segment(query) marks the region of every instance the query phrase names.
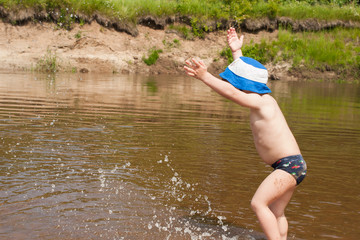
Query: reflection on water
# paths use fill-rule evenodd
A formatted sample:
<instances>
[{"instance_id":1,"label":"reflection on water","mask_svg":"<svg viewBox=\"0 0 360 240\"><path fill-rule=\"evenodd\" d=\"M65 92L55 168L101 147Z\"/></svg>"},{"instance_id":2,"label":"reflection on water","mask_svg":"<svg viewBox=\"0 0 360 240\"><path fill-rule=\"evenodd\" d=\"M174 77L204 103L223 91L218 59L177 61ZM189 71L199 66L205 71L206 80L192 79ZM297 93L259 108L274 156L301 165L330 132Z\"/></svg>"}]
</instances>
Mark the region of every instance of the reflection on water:
<instances>
[{"instance_id":1,"label":"reflection on water","mask_svg":"<svg viewBox=\"0 0 360 240\"><path fill-rule=\"evenodd\" d=\"M62 75L55 77L27 74L0 74L0 134L2 146L0 150L0 239L254 239L264 239L255 217L249 206L250 200L258 185L272 169L263 164L255 151L247 118L248 111L218 96L201 83L189 78L162 76L150 77L107 75ZM273 95L279 102L298 141L309 167L308 176L298 189L287 210L290 227L290 236L294 239L356 239L360 233L358 225L360 219L358 186L360 178L356 171L360 154L360 85L318 83L272 82Z\"/></svg>"}]
</instances>

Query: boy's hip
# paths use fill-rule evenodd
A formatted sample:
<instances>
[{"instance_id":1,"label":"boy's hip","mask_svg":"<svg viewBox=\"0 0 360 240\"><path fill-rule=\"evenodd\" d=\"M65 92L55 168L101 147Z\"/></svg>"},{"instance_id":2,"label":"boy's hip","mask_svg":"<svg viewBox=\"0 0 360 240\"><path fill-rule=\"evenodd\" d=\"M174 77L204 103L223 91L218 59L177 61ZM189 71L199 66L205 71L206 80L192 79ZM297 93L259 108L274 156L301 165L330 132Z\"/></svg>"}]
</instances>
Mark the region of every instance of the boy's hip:
<instances>
[{"instance_id":1,"label":"boy's hip","mask_svg":"<svg viewBox=\"0 0 360 240\"><path fill-rule=\"evenodd\" d=\"M278 169L286 171L294 177L298 185L302 182L306 175L307 171L307 167L306 163L301 154L297 154L299 155L294 155L282 158L277 161L273 164L271 166L276 170Z\"/></svg>"}]
</instances>

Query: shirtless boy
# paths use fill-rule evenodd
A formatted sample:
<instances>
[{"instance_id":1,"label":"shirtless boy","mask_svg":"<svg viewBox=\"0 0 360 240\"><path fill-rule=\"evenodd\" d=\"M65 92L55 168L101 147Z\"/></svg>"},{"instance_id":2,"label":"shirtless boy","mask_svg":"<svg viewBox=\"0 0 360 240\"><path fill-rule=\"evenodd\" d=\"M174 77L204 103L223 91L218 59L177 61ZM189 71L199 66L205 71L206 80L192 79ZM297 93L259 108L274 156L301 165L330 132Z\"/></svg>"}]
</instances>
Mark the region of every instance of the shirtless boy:
<instances>
[{"instance_id":1,"label":"shirtless boy","mask_svg":"<svg viewBox=\"0 0 360 240\"><path fill-rule=\"evenodd\" d=\"M193 59L186 61L187 66L184 66L186 74L202 81L219 94L242 106L250 109L250 123L254 141L257 151L265 163L270 165L275 169L260 185L254 195L251 202L251 206L256 214L262 228L264 232L269 240L283 240L287 239L288 223L284 214L284 211L291 198L296 187L305 177L307 168L297 143L275 99L268 94L272 91L266 85L268 77L268 73L265 67L256 60L242 56L241 48L243 44L243 35L239 38L234 28L229 28L227 36L227 40L235 61L229 65L224 72L220 74L222 80L213 76L208 72L205 64L201 60Z\"/></svg>"}]
</instances>

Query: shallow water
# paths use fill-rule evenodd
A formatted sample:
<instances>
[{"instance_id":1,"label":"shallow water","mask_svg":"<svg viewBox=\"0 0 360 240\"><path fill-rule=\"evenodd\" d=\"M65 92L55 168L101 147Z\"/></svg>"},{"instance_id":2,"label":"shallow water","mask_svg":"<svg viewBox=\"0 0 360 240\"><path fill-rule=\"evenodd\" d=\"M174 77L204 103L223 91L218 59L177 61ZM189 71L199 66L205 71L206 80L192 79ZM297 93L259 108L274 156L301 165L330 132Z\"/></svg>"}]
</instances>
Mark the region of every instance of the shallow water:
<instances>
[{"instance_id":1,"label":"shallow water","mask_svg":"<svg viewBox=\"0 0 360 240\"><path fill-rule=\"evenodd\" d=\"M0 134L2 146L0 153L0 239L262 239L261 230L249 206L250 200L258 185L272 169L260 161L253 145L247 117L248 111L218 96L198 81L181 76L158 76L154 77L107 75L60 75L56 76L1 73L0 78ZM360 159L360 85L313 82L280 82L271 82L272 94L278 101L298 141L308 165L308 176L299 187L287 209L289 224L290 239L357 239L360 234L360 200L358 167Z\"/></svg>"}]
</instances>

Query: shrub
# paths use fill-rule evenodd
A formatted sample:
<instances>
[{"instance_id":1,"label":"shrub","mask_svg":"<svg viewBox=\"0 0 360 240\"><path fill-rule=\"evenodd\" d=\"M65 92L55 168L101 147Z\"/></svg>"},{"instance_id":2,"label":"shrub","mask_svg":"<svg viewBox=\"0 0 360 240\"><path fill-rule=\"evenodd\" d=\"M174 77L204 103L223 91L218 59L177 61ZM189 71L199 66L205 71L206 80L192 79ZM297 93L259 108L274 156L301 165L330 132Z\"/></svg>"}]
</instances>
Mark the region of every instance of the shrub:
<instances>
[{"instance_id":1,"label":"shrub","mask_svg":"<svg viewBox=\"0 0 360 240\"><path fill-rule=\"evenodd\" d=\"M226 59L227 59L228 64L231 64L233 61L232 51L231 51L230 47L225 47L220 53L220 55Z\"/></svg>"},{"instance_id":2,"label":"shrub","mask_svg":"<svg viewBox=\"0 0 360 240\"><path fill-rule=\"evenodd\" d=\"M245 45L242 49L243 55L255 59L263 64L265 64L273 60L274 60L275 57L278 51L278 49L271 44L269 44L264 40L262 40L260 44L256 43L256 44L251 43L250 45Z\"/></svg>"},{"instance_id":3,"label":"shrub","mask_svg":"<svg viewBox=\"0 0 360 240\"><path fill-rule=\"evenodd\" d=\"M55 52L53 52L49 49L47 49L47 51L44 56L40 59L38 61L36 65L36 71L45 72L50 72L54 73L58 71L59 66L57 57Z\"/></svg>"},{"instance_id":4,"label":"shrub","mask_svg":"<svg viewBox=\"0 0 360 240\"><path fill-rule=\"evenodd\" d=\"M73 36L77 39L79 39L83 36L81 36L81 31L79 31Z\"/></svg>"},{"instance_id":5,"label":"shrub","mask_svg":"<svg viewBox=\"0 0 360 240\"><path fill-rule=\"evenodd\" d=\"M180 34L181 36L182 37L187 40L192 40L194 36L193 35L191 32L190 28L185 25L169 25L169 29L174 30Z\"/></svg>"},{"instance_id":6,"label":"shrub","mask_svg":"<svg viewBox=\"0 0 360 240\"><path fill-rule=\"evenodd\" d=\"M142 58L145 64L147 64L149 66L155 64L159 57L159 53L162 53L162 50L161 49L157 49L154 47L149 50L149 56L147 59L145 56Z\"/></svg>"}]
</instances>

